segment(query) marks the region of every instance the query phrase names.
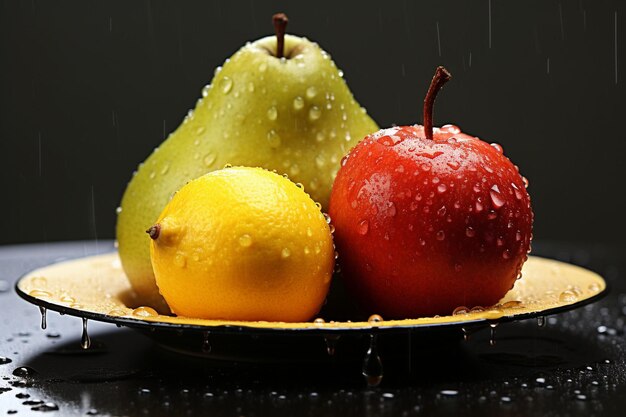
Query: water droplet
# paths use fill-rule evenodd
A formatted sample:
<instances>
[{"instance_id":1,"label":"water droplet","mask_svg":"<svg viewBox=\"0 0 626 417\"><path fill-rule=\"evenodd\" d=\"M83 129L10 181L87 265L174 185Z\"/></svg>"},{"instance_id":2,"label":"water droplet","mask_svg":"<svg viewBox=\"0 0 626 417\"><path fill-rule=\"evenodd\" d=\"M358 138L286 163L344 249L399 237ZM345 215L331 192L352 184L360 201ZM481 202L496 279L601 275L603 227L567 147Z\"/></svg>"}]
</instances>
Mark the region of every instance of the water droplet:
<instances>
[{"instance_id":1,"label":"water droplet","mask_svg":"<svg viewBox=\"0 0 626 417\"><path fill-rule=\"evenodd\" d=\"M131 315L138 317L146 318L149 317L154 317L158 316L158 315L157 311L150 307L146 306L140 306L132 311Z\"/></svg>"},{"instance_id":2,"label":"water droplet","mask_svg":"<svg viewBox=\"0 0 626 417\"><path fill-rule=\"evenodd\" d=\"M387 205L387 212L390 217L394 217L395 216L397 211L396 210L395 204L392 202L388 202Z\"/></svg>"},{"instance_id":3,"label":"water droplet","mask_svg":"<svg viewBox=\"0 0 626 417\"><path fill-rule=\"evenodd\" d=\"M50 292L41 290L31 290L29 293L30 296L37 297L51 297L52 295Z\"/></svg>"},{"instance_id":4,"label":"water droplet","mask_svg":"<svg viewBox=\"0 0 626 417\"><path fill-rule=\"evenodd\" d=\"M369 224L368 220L364 219L359 222L357 232L361 235L366 235L368 232L369 228Z\"/></svg>"},{"instance_id":5,"label":"water droplet","mask_svg":"<svg viewBox=\"0 0 626 417\"><path fill-rule=\"evenodd\" d=\"M383 319L380 315L376 314L372 314L368 319L368 323L372 324L376 324L382 322L383 320Z\"/></svg>"},{"instance_id":6,"label":"water droplet","mask_svg":"<svg viewBox=\"0 0 626 417\"><path fill-rule=\"evenodd\" d=\"M209 341L209 334L211 334L207 331L206 330L203 334L203 338L202 347L201 349L203 353L210 353L212 348L211 349L211 345Z\"/></svg>"},{"instance_id":7,"label":"water droplet","mask_svg":"<svg viewBox=\"0 0 626 417\"><path fill-rule=\"evenodd\" d=\"M313 322L314 324L319 325L323 325L325 322L326 321L322 318L316 318Z\"/></svg>"},{"instance_id":8,"label":"water droplet","mask_svg":"<svg viewBox=\"0 0 626 417\"><path fill-rule=\"evenodd\" d=\"M438 185L437 189L438 193L442 194L446 192L447 190L447 186L444 184L442 183Z\"/></svg>"},{"instance_id":9,"label":"water droplet","mask_svg":"<svg viewBox=\"0 0 626 417\"><path fill-rule=\"evenodd\" d=\"M204 86L201 92L202 96L203 97L207 97L209 92L211 88L211 86L212 85L208 84Z\"/></svg>"},{"instance_id":10,"label":"water droplet","mask_svg":"<svg viewBox=\"0 0 626 417\"><path fill-rule=\"evenodd\" d=\"M86 350L90 348L91 344L91 342L90 338L88 334L88 330L87 325L88 325L88 321L86 318L82 318L82 328L81 343L81 347Z\"/></svg>"},{"instance_id":11,"label":"water droplet","mask_svg":"<svg viewBox=\"0 0 626 417\"><path fill-rule=\"evenodd\" d=\"M274 121L277 119L278 115L278 111L274 105L267 110L267 116L270 121Z\"/></svg>"},{"instance_id":12,"label":"water droplet","mask_svg":"<svg viewBox=\"0 0 626 417\"><path fill-rule=\"evenodd\" d=\"M174 262L173 260L174 265L175 265L180 268L185 268L187 263L187 259L185 255L181 253L177 253L174 257Z\"/></svg>"},{"instance_id":13,"label":"water droplet","mask_svg":"<svg viewBox=\"0 0 626 417\"><path fill-rule=\"evenodd\" d=\"M432 166L429 162L426 162L420 165L421 170L427 172L431 170Z\"/></svg>"},{"instance_id":14,"label":"water droplet","mask_svg":"<svg viewBox=\"0 0 626 417\"><path fill-rule=\"evenodd\" d=\"M494 207L494 208L498 209L505 205L505 201L501 194L499 189L497 185L494 185L490 190L490 195L492 203Z\"/></svg>"},{"instance_id":15,"label":"water droplet","mask_svg":"<svg viewBox=\"0 0 626 417\"><path fill-rule=\"evenodd\" d=\"M489 220L493 220L493 219L497 218L497 214L494 210L490 210L487 216L487 217Z\"/></svg>"},{"instance_id":16,"label":"water droplet","mask_svg":"<svg viewBox=\"0 0 626 417\"><path fill-rule=\"evenodd\" d=\"M475 235L475 230L471 227L467 227L466 230L466 236L469 237L474 237Z\"/></svg>"},{"instance_id":17,"label":"water droplet","mask_svg":"<svg viewBox=\"0 0 626 417\"><path fill-rule=\"evenodd\" d=\"M281 254L281 258L285 259L290 257L291 253L290 249L286 247L282 249Z\"/></svg>"},{"instance_id":18,"label":"water droplet","mask_svg":"<svg viewBox=\"0 0 626 417\"><path fill-rule=\"evenodd\" d=\"M244 234L239 237L239 244L243 247L250 247L252 244L252 237L248 234Z\"/></svg>"},{"instance_id":19,"label":"water droplet","mask_svg":"<svg viewBox=\"0 0 626 417\"><path fill-rule=\"evenodd\" d=\"M169 164L165 164L162 168L160 172L161 174L162 175L166 175L169 170Z\"/></svg>"},{"instance_id":20,"label":"water droplet","mask_svg":"<svg viewBox=\"0 0 626 417\"><path fill-rule=\"evenodd\" d=\"M491 323L489 324L490 328L490 338L489 342L490 346L494 346L496 343L495 334L496 336L496 328L498 325L498 323Z\"/></svg>"},{"instance_id":21,"label":"water droplet","mask_svg":"<svg viewBox=\"0 0 626 417\"><path fill-rule=\"evenodd\" d=\"M298 96L293 101L293 108L296 110L301 110L304 106L304 100L302 97Z\"/></svg>"},{"instance_id":22,"label":"water droplet","mask_svg":"<svg viewBox=\"0 0 626 417\"><path fill-rule=\"evenodd\" d=\"M41 307L40 305L39 309L41 314L41 329L45 330L47 327L47 311L45 307Z\"/></svg>"},{"instance_id":23,"label":"water droplet","mask_svg":"<svg viewBox=\"0 0 626 417\"><path fill-rule=\"evenodd\" d=\"M315 97L317 95L317 91L316 87L312 86L311 86L307 88L306 93L307 98L311 99Z\"/></svg>"},{"instance_id":24,"label":"water droplet","mask_svg":"<svg viewBox=\"0 0 626 417\"><path fill-rule=\"evenodd\" d=\"M457 169L461 166L460 165L457 161L450 161L446 163L448 164L447 165L454 170L459 170Z\"/></svg>"},{"instance_id":25,"label":"water droplet","mask_svg":"<svg viewBox=\"0 0 626 417\"><path fill-rule=\"evenodd\" d=\"M220 87L221 91L225 94L227 94L231 91L233 86L233 82L231 78L227 77L225 77L220 80Z\"/></svg>"},{"instance_id":26,"label":"water droplet","mask_svg":"<svg viewBox=\"0 0 626 417\"><path fill-rule=\"evenodd\" d=\"M503 153L503 149L502 149L501 145L500 145L496 143L492 143L490 144L498 153L502 154Z\"/></svg>"},{"instance_id":27,"label":"water droplet","mask_svg":"<svg viewBox=\"0 0 626 417\"><path fill-rule=\"evenodd\" d=\"M597 284L595 283L593 283L588 286L589 291L594 292L598 292L600 290L600 286Z\"/></svg>"},{"instance_id":28,"label":"water droplet","mask_svg":"<svg viewBox=\"0 0 626 417\"><path fill-rule=\"evenodd\" d=\"M319 119L321 116L321 110L316 106L312 106L309 110L309 118L311 121L315 121Z\"/></svg>"},{"instance_id":29,"label":"water droplet","mask_svg":"<svg viewBox=\"0 0 626 417\"><path fill-rule=\"evenodd\" d=\"M210 153L206 155L205 155L203 159L203 161L206 167L208 167L212 166L216 159L216 155L214 153Z\"/></svg>"},{"instance_id":30,"label":"water droplet","mask_svg":"<svg viewBox=\"0 0 626 417\"><path fill-rule=\"evenodd\" d=\"M545 316L541 316L537 317L537 323L539 327L544 327L546 323L546 321Z\"/></svg>"},{"instance_id":31,"label":"water droplet","mask_svg":"<svg viewBox=\"0 0 626 417\"><path fill-rule=\"evenodd\" d=\"M25 378L29 379L34 377L37 373L33 368L27 366L23 366L15 369L12 373L13 375L21 378Z\"/></svg>"},{"instance_id":32,"label":"water droplet","mask_svg":"<svg viewBox=\"0 0 626 417\"><path fill-rule=\"evenodd\" d=\"M118 215L122 213L122 207L117 207L116 210L116 214L118 214Z\"/></svg>"},{"instance_id":33,"label":"water droplet","mask_svg":"<svg viewBox=\"0 0 626 417\"><path fill-rule=\"evenodd\" d=\"M249 82L247 86L247 88L248 92L253 93L255 91L255 87L253 82Z\"/></svg>"},{"instance_id":34,"label":"water droplet","mask_svg":"<svg viewBox=\"0 0 626 417\"><path fill-rule=\"evenodd\" d=\"M31 407L31 410L36 411L40 411L44 412L55 411L59 410L59 406L52 402L45 402L45 403L37 405Z\"/></svg>"},{"instance_id":35,"label":"water droplet","mask_svg":"<svg viewBox=\"0 0 626 417\"><path fill-rule=\"evenodd\" d=\"M362 374L365 378L368 386L373 387L378 386L382 380L383 376L383 369L382 362L378 354L377 345L377 336L372 334L370 337L370 344L364 359L362 369Z\"/></svg>"},{"instance_id":36,"label":"water droplet","mask_svg":"<svg viewBox=\"0 0 626 417\"><path fill-rule=\"evenodd\" d=\"M336 348L336 344L340 337L340 335L327 335L323 338L325 339L327 354L332 357L335 353Z\"/></svg>"},{"instance_id":37,"label":"water droplet","mask_svg":"<svg viewBox=\"0 0 626 417\"><path fill-rule=\"evenodd\" d=\"M279 135L276 131L272 129L267 134L267 139L270 146L270 147L275 148L279 147L281 144L281 139Z\"/></svg>"},{"instance_id":38,"label":"water droplet","mask_svg":"<svg viewBox=\"0 0 626 417\"><path fill-rule=\"evenodd\" d=\"M441 230L436 233L436 239L439 241L443 241L445 238L445 232L442 230Z\"/></svg>"},{"instance_id":39,"label":"water droplet","mask_svg":"<svg viewBox=\"0 0 626 417\"><path fill-rule=\"evenodd\" d=\"M457 134L461 132L460 128L458 126L451 124L447 124L443 126L442 125L441 130L445 130L450 133L455 134Z\"/></svg>"},{"instance_id":40,"label":"water droplet","mask_svg":"<svg viewBox=\"0 0 626 417\"><path fill-rule=\"evenodd\" d=\"M528 188L529 184L529 182L526 177L523 177L522 175L522 180L524 184L525 188Z\"/></svg>"},{"instance_id":41,"label":"water droplet","mask_svg":"<svg viewBox=\"0 0 626 417\"><path fill-rule=\"evenodd\" d=\"M503 259L510 259L511 255L510 250L507 249L503 251L502 256Z\"/></svg>"},{"instance_id":42,"label":"water droplet","mask_svg":"<svg viewBox=\"0 0 626 417\"><path fill-rule=\"evenodd\" d=\"M459 306L454 309L452 314L455 315L464 315L469 313L469 309L465 306Z\"/></svg>"},{"instance_id":43,"label":"water droplet","mask_svg":"<svg viewBox=\"0 0 626 417\"><path fill-rule=\"evenodd\" d=\"M566 290L562 292L561 292L559 296L559 300L562 302L566 302L570 303L571 302L575 302L578 298L578 297L575 292L574 292L570 290Z\"/></svg>"}]
</instances>

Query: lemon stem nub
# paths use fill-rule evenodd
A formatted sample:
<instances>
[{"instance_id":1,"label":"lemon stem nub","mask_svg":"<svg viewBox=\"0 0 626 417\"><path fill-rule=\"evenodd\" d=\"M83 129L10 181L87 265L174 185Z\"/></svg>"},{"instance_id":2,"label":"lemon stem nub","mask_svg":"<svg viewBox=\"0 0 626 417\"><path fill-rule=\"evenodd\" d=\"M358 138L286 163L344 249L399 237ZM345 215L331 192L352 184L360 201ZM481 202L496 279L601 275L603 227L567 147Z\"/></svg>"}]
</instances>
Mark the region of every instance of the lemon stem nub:
<instances>
[{"instance_id":1,"label":"lemon stem nub","mask_svg":"<svg viewBox=\"0 0 626 417\"><path fill-rule=\"evenodd\" d=\"M147 232L151 239L155 240L159 237L161 229L161 225L158 223L149 228L149 229L145 231Z\"/></svg>"}]
</instances>

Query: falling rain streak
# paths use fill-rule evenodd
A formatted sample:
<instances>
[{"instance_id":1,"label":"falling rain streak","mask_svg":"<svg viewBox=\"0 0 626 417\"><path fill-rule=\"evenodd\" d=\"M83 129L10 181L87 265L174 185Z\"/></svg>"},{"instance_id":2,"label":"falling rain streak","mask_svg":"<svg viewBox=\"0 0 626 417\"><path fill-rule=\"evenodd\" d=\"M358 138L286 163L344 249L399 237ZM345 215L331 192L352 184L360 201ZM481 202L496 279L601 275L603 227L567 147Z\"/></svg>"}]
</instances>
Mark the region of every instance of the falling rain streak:
<instances>
[{"instance_id":1,"label":"falling rain streak","mask_svg":"<svg viewBox=\"0 0 626 417\"><path fill-rule=\"evenodd\" d=\"M436 22L437 41L438 49L438 54L440 58L441 56L441 43L440 36L439 21Z\"/></svg>"},{"instance_id":2,"label":"falling rain streak","mask_svg":"<svg viewBox=\"0 0 626 417\"><path fill-rule=\"evenodd\" d=\"M490 50L492 46L492 17L491 4L491 0L488 0L488 24L489 36L489 40L488 45Z\"/></svg>"},{"instance_id":3,"label":"falling rain streak","mask_svg":"<svg viewBox=\"0 0 626 417\"><path fill-rule=\"evenodd\" d=\"M559 14L560 27L561 39L564 40L565 40L564 26L563 18L563 14L562 5L560 2L558 6Z\"/></svg>"},{"instance_id":4,"label":"falling rain streak","mask_svg":"<svg viewBox=\"0 0 626 417\"><path fill-rule=\"evenodd\" d=\"M615 83L617 86L617 9L615 12Z\"/></svg>"}]
</instances>

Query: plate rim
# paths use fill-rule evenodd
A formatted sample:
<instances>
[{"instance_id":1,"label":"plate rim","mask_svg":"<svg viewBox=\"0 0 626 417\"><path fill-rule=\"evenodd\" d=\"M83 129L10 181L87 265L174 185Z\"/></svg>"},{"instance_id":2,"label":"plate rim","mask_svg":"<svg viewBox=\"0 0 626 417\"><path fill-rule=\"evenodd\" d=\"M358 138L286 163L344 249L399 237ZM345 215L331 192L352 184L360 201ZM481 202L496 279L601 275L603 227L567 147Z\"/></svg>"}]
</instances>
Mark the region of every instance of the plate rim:
<instances>
[{"instance_id":1,"label":"plate rim","mask_svg":"<svg viewBox=\"0 0 626 417\"><path fill-rule=\"evenodd\" d=\"M375 325L359 327L342 327L338 326L328 327L257 327L244 324L239 325L230 323L211 325L180 323L173 323L161 321L155 321L123 316L115 316L84 310L50 302L30 295L21 290L19 286L33 271L65 262L77 261L81 259L115 253L117 251L108 251L97 254L56 261L34 269L23 274L17 279L14 285L14 289L18 296L27 302L47 311L54 311L60 314L127 327L145 330L179 330L213 334L251 334L268 335L299 334L315 336L334 334L375 334L434 330L444 328L469 328L488 324L512 322L553 315L579 308L597 301L605 297L611 290L609 283L597 272L581 266L558 260L534 255L534 257L562 263L589 271L597 275L604 281L605 287L592 296L576 302L539 311L533 311L516 314L506 314L494 319L481 318L459 321L433 323L379 326Z\"/></svg>"}]
</instances>

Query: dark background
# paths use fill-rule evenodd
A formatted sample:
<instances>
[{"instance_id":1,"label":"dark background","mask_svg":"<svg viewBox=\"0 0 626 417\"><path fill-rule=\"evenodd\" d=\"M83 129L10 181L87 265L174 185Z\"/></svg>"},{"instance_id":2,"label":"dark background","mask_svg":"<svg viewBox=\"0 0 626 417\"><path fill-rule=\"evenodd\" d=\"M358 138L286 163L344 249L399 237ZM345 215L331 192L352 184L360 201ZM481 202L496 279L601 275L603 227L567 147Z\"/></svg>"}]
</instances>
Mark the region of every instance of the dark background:
<instances>
[{"instance_id":1,"label":"dark background","mask_svg":"<svg viewBox=\"0 0 626 417\"><path fill-rule=\"evenodd\" d=\"M455 76L437 101L436 124L454 123L487 141L498 142L529 179L536 217L535 237L541 239L618 243L626 231L624 169L625 132L621 129L626 113L626 5L616 1L515 1L491 0L316 2L192 1L24 1L3 1L0 11L0 188L1 243L114 237L115 210L133 170L181 121L212 77L213 70L247 41L272 33L271 14L282 10L291 17L288 31L317 41L335 58L357 99L381 126L421 122L421 101L436 65L444 64Z\"/></svg>"}]
</instances>

